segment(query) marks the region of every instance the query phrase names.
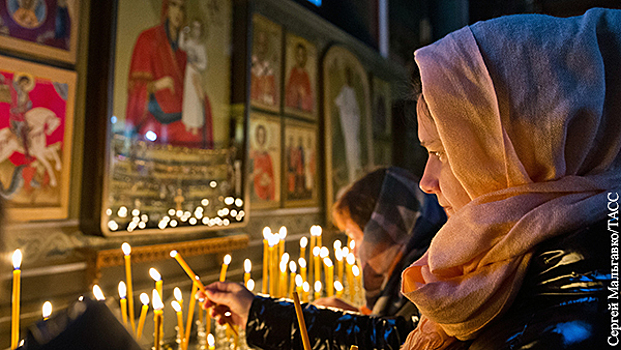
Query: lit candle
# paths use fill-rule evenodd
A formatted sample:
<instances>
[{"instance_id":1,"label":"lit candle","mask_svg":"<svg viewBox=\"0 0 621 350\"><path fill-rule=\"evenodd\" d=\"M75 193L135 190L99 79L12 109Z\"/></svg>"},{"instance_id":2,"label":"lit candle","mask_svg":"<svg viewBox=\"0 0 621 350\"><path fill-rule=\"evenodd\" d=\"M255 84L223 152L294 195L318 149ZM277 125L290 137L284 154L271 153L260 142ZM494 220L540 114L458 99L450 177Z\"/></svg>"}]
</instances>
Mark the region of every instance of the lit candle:
<instances>
[{"instance_id":1,"label":"lit candle","mask_svg":"<svg viewBox=\"0 0 621 350\"><path fill-rule=\"evenodd\" d=\"M149 273L151 277L155 282L155 288L158 293L160 296L160 301L163 300L163 283L161 275L155 268L149 268Z\"/></svg>"},{"instance_id":2,"label":"lit candle","mask_svg":"<svg viewBox=\"0 0 621 350\"><path fill-rule=\"evenodd\" d=\"M336 296L337 298L341 298L343 294L343 290L344 290L342 283L339 281L335 281L334 283L334 287L336 291Z\"/></svg>"},{"instance_id":3,"label":"lit candle","mask_svg":"<svg viewBox=\"0 0 621 350\"><path fill-rule=\"evenodd\" d=\"M346 260L347 266L347 280L349 288L350 293L350 301L352 302L354 301L355 291L353 274L352 269L355 263L355 258L353 254L349 253L347 256Z\"/></svg>"},{"instance_id":4,"label":"lit candle","mask_svg":"<svg viewBox=\"0 0 621 350\"><path fill-rule=\"evenodd\" d=\"M280 263L279 265L280 273L278 291L278 296L281 297L286 297L287 287L287 263L288 262L283 259Z\"/></svg>"},{"instance_id":5,"label":"lit candle","mask_svg":"<svg viewBox=\"0 0 621 350\"><path fill-rule=\"evenodd\" d=\"M214 337L210 332L207 336L208 350L215 350L215 341Z\"/></svg>"},{"instance_id":6,"label":"lit candle","mask_svg":"<svg viewBox=\"0 0 621 350\"><path fill-rule=\"evenodd\" d=\"M302 280L305 281L307 280L307 268L306 261L303 257L298 260L298 264L300 265L300 272Z\"/></svg>"},{"instance_id":7,"label":"lit candle","mask_svg":"<svg viewBox=\"0 0 621 350\"><path fill-rule=\"evenodd\" d=\"M343 252L341 248L339 246L338 250L335 245L335 251L334 249L335 257L335 258L337 262L337 280L341 282L342 284L343 280L343 270L344 266L343 261ZM334 241L337 242L341 242L339 241Z\"/></svg>"},{"instance_id":8,"label":"lit candle","mask_svg":"<svg viewBox=\"0 0 621 350\"><path fill-rule=\"evenodd\" d=\"M355 281L354 285L359 285L360 279L359 281L360 276L360 272L358 267L357 265L353 265L352 268L352 273L355 279ZM353 295L355 296L355 291L354 289ZM354 299L356 298L351 298Z\"/></svg>"},{"instance_id":9,"label":"lit candle","mask_svg":"<svg viewBox=\"0 0 621 350\"><path fill-rule=\"evenodd\" d=\"M304 281L306 282L303 282L303 291L304 295L303 296L303 300L304 302L308 302L310 290L310 285L308 281Z\"/></svg>"},{"instance_id":10,"label":"lit candle","mask_svg":"<svg viewBox=\"0 0 621 350\"><path fill-rule=\"evenodd\" d=\"M47 301L43 304L42 309L42 316L44 321L48 319L51 316L52 312L52 305L50 301Z\"/></svg>"},{"instance_id":11,"label":"lit candle","mask_svg":"<svg viewBox=\"0 0 621 350\"><path fill-rule=\"evenodd\" d=\"M148 310L149 300L150 302L148 295L145 293L141 293L140 298L141 301L143 305L142 306L138 325L136 334L136 338L139 340L141 339L142 333Z\"/></svg>"},{"instance_id":12,"label":"lit candle","mask_svg":"<svg viewBox=\"0 0 621 350\"><path fill-rule=\"evenodd\" d=\"M246 288L250 291L253 292L253 291L255 287L255 281L251 279L250 278L246 284Z\"/></svg>"},{"instance_id":13,"label":"lit candle","mask_svg":"<svg viewBox=\"0 0 621 350\"><path fill-rule=\"evenodd\" d=\"M185 333L183 323L182 309L180 304L177 300L173 300L171 304L176 313L177 317L178 325L177 324L178 329L178 333L181 340L181 346L184 350L185 348Z\"/></svg>"},{"instance_id":14,"label":"lit candle","mask_svg":"<svg viewBox=\"0 0 621 350\"><path fill-rule=\"evenodd\" d=\"M190 300L188 310L186 325L184 338L186 346L186 349L189 342L190 333L193 322L194 313L196 301L196 294L198 290L198 284L194 282L192 284L192 288L190 296Z\"/></svg>"},{"instance_id":15,"label":"lit candle","mask_svg":"<svg viewBox=\"0 0 621 350\"><path fill-rule=\"evenodd\" d=\"M250 275L252 268L252 264L250 260L251 259L245 259L244 264L244 272L245 270L244 277L244 285L248 285L247 284L250 279L251 275Z\"/></svg>"},{"instance_id":16,"label":"lit candle","mask_svg":"<svg viewBox=\"0 0 621 350\"><path fill-rule=\"evenodd\" d=\"M105 301L105 297L101 289L98 285L95 284L92 289L94 297L99 301Z\"/></svg>"},{"instance_id":17,"label":"lit candle","mask_svg":"<svg viewBox=\"0 0 621 350\"><path fill-rule=\"evenodd\" d=\"M289 263L290 275L290 281L289 290L286 296L293 295L295 280L296 276L297 266L295 262L294 261L290 261Z\"/></svg>"},{"instance_id":18,"label":"lit candle","mask_svg":"<svg viewBox=\"0 0 621 350\"><path fill-rule=\"evenodd\" d=\"M338 239L333 242L333 246L335 253L337 250L341 250L342 246L342 242Z\"/></svg>"},{"instance_id":19,"label":"lit candle","mask_svg":"<svg viewBox=\"0 0 621 350\"><path fill-rule=\"evenodd\" d=\"M228 254L224 256L222 267L221 266L220 279L219 277L220 282L224 282L226 279L226 275L227 269L232 259L230 254Z\"/></svg>"},{"instance_id":20,"label":"lit candle","mask_svg":"<svg viewBox=\"0 0 621 350\"><path fill-rule=\"evenodd\" d=\"M277 276L275 263L273 262L275 255L275 246L278 242L278 238L274 236L270 237L269 242L269 263L270 267L269 278L269 293L271 296L275 296L276 288L276 276Z\"/></svg>"},{"instance_id":21,"label":"lit candle","mask_svg":"<svg viewBox=\"0 0 621 350\"><path fill-rule=\"evenodd\" d=\"M327 296L330 297L334 295L334 284L333 286L334 281L333 264L331 260L327 257L326 256L323 260L325 266L326 276L325 275L326 281L325 279L327 290Z\"/></svg>"},{"instance_id":22,"label":"lit candle","mask_svg":"<svg viewBox=\"0 0 621 350\"><path fill-rule=\"evenodd\" d=\"M329 256L329 250L328 248L324 246L325 247L321 247L320 254L320 258L323 259L324 259Z\"/></svg>"},{"instance_id":23,"label":"lit candle","mask_svg":"<svg viewBox=\"0 0 621 350\"><path fill-rule=\"evenodd\" d=\"M285 242L287 234L287 230L285 226L282 226L279 230L279 235L278 233L279 239L279 256L281 256L284 254L285 250Z\"/></svg>"},{"instance_id":24,"label":"lit candle","mask_svg":"<svg viewBox=\"0 0 621 350\"><path fill-rule=\"evenodd\" d=\"M125 268L126 279L127 289L127 302L129 313L129 319L132 329L132 331L136 331L134 315L134 310L133 287L132 277L131 270L131 246L126 242L122 244L122 249L124 254Z\"/></svg>"},{"instance_id":25,"label":"lit candle","mask_svg":"<svg viewBox=\"0 0 621 350\"><path fill-rule=\"evenodd\" d=\"M317 225L316 226L316 237L317 235L316 242L316 246L322 247L322 230L321 226Z\"/></svg>"},{"instance_id":26,"label":"lit candle","mask_svg":"<svg viewBox=\"0 0 621 350\"><path fill-rule=\"evenodd\" d=\"M268 277L269 255L269 239L271 235L271 230L268 226L263 229L263 238L264 236L263 243L263 265L262 288L262 292L263 294L267 293L268 289Z\"/></svg>"},{"instance_id":27,"label":"lit candle","mask_svg":"<svg viewBox=\"0 0 621 350\"><path fill-rule=\"evenodd\" d=\"M301 336L303 344L303 350L311 350L311 347L306 327L304 319L303 312L301 307L299 298L297 293L294 293L293 296L295 309Z\"/></svg>"},{"instance_id":28,"label":"lit candle","mask_svg":"<svg viewBox=\"0 0 621 350\"><path fill-rule=\"evenodd\" d=\"M12 258L14 268L13 273L12 298L12 302L11 345L11 349L17 349L19 341L20 309L21 283L21 271L22 255L21 251L18 249L14 251Z\"/></svg>"},{"instance_id":29,"label":"lit candle","mask_svg":"<svg viewBox=\"0 0 621 350\"><path fill-rule=\"evenodd\" d=\"M305 236L300 239L300 254L299 258L306 258L306 248L308 244L308 238Z\"/></svg>"},{"instance_id":30,"label":"lit candle","mask_svg":"<svg viewBox=\"0 0 621 350\"><path fill-rule=\"evenodd\" d=\"M304 281L303 281L301 276L299 274L295 276L296 292L303 297L303 285Z\"/></svg>"},{"instance_id":31,"label":"lit candle","mask_svg":"<svg viewBox=\"0 0 621 350\"><path fill-rule=\"evenodd\" d=\"M123 323L126 327L128 326L127 313L127 298L126 300L127 293L126 286L124 282L120 281L118 285L118 291L120 299L120 307Z\"/></svg>"},{"instance_id":32,"label":"lit candle","mask_svg":"<svg viewBox=\"0 0 621 350\"><path fill-rule=\"evenodd\" d=\"M173 291L173 294L176 300L182 309L183 309L183 296L180 288L179 287L175 287Z\"/></svg>"},{"instance_id":33,"label":"lit candle","mask_svg":"<svg viewBox=\"0 0 621 350\"><path fill-rule=\"evenodd\" d=\"M314 300L317 300L321 298L321 294L322 284L320 281L316 281L314 285Z\"/></svg>"},{"instance_id":34,"label":"lit candle","mask_svg":"<svg viewBox=\"0 0 621 350\"><path fill-rule=\"evenodd\" d=\"M320 254L321 248L317 246L313 248L314 271L315 279L314 277L315 282L319 281L321 277L320 262Z\"/></svg>"},{"instance_id":35,"label":"lit candle","mask_svg":"<svg viewBox=\"0 0 621 350\"><path fill-rule=\"evenodd\" d=\"M160 345L162 337L163 308L163 304L159 292L154 288L152 295L152 299L154 311L154 346L155 350L159 350L161 349Z\"/></svg>"},{"instance_id":36,"label":"lit candle","mask_svg":"<svg viewBox=\"0 0 621 350\"><path fill-rule=\"evenodd\" d=\"M353 252L356 244L354 240L350 240L348 246L349 244L349 248L351 252Z\"/></svg>"}]
</instances>

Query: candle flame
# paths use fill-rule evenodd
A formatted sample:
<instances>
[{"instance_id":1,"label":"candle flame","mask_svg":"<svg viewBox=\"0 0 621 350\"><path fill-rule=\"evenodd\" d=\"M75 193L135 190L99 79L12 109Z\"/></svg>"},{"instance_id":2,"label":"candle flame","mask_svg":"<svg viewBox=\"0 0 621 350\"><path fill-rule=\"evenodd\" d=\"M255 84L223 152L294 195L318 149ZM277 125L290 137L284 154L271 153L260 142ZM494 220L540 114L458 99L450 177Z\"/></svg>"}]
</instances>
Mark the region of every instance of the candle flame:
<instances>
[{"instance_id":1,"label":"candle flame","mask_svg":"<svg viewBox=\"0 0 621 350\"><path fill-rule=\"evenodd\" d=\"M244 264L244 269L246 273L250 273L252 269L252 264L250 260L251 259L245 259Z\"/></svg>"},{"instance_id":2,"label":"candle flame","mask_svg":"<svg viewBox=\"0 0 621 350\"><path fill-rule=\"evenodd\" d=\"M269 240L269 238L271 235L271 229L268 227L264 227L263 231L262 231L264 239Z\"/></svg>"},{"instance_id":3,"label":"candle flame","mask_svg":"<svg viewBox=\"0 0 621 350\"><path fill-rule=\"evenodd\" d=\"M119 296L121 299L125 299L127 294L127 290L125 282L121 281L120 281L118 285L118 290Z\"/></svg>"},{"instance_id":4,"label":"candle flame","mask_svg":"<svg viewBox=\"0 0 621 350\"><path fill-rule=\"evenodd\" d=\"M351 240L349 244L349 247L351 251L353 251L355 247L356 243L355 244L355 240Z\"/></svg>"},{"instance_id":5,"label":"candle flame","mask_svg":"<svg viewBox=\"0 0 621 350\"><path fill-rule=\"evenodd\" d=\"M346 257L349 253L350 252L348 247L343 247L342 250L342 256L345 257Z\"/></svg>"},{"instance_id":6,"label":"candle flame","mask_svg":"<svg viewBox=\"0 0 621 350\"><path fill-rule=\"evenodd\" d=\"M300 240L300 247L305 249L308 244L308 238L304 236Z\"/></svg>"},{"instance_id":7,"label":"candle flame","mask_svg":"<svg viewBox=\"0 0 621 350\"><path fill-rule=\"evenodd\" d=\"M182 293L179 287L175 287L173 293L176 300L180 302L183 298Z\"/></svg>"},{"instance_id":8,"label":"candle flame","mask_svg":"<svg viewBox=\"0 0 621 350\"><path fill-rule=\"evenodd\" d=\"M347 264L352 265L356 264L355 263L355 256L351 253L350 252L347 256L346 260Z\"/></svg>"},{"instance_id":9,"label":"candle flame","mask_svg":"<svg viewBox=\"0 0 621 350\"><path fill-rule=\"evenodd\" d=\"M160 281L162 278L160 273L154 268L150 268L149 271L149 273L152 279L156 281Z\"/></svg>"},{"instance_id":10,"label":"candle flame","mask_svg":"<svg viewBox=\"0 0 621 350\"><path fill-rule=\"evenodd\" d=\"M268 243L269 247L272 247L278 244L279 240L278 236L276 235L270 235L268 238Z\"/></svg>"},{"instance_id":11,"label":"candle flame","mask_svg":"<svg viewBox=\"0 0 621 350\"><path fill-rule=\"evenodd\" d=\"M316 257L320 256L320 254L321 248L317 246L316 245L313 249L313 256L317 256Z\"/></svg>"},{"instance_id":12,"label":"candle flame","mask_svg":"<svg viewBox=\"0 0 621 350\"><path fill-rule=\"evenodd\" d=\"M335 281L334 283L334 287L336 291L341 292L344 288L341 282L339 281Z\"/></svg>"},{"instance_id":13,"label":"candle flame","mask_svg":"<svg viewBox=\"0 0 621 350\"><path fill-rule=\"evenodd\" d=\"M337 261L341 261L343 260L343 256L342 251L339 247L339 249L335 249L334 254L335 252L335 257Z\"/></svg>"},{"instance_id":14,"label":"candle flame","mask_svg":"<svg viewBox=\"0 0 621 350\"><path fill-rule=\"evenodd\" d=\"M141 293L140 295L140 299L143 305L148 305L150 300L149 301L149 297L147 293Z\"/></svg>"},{"instance_id":15,"label":"candle flame","mask_svg":"<svg viewBox=\"0 0 621 350\"><path fill-rule=\"evenodd\" d=\"M163 309L164 305L163 306L162 300L159 294L156 289L153 289L152 294L152 300L153 308L157 310L159 310Z\"/></svg>"},{"instance_id":16,"label":"candle flame","mask_svg":"<svg viewBox=\"0 0 621 350\"><path fill-rule=\"evenodd\" d=\"M308 281L305 281L303 284L303 291L307 293L310 291L310 285Z\"/></svg>"},{"instance_id":17,"label":"candle flame","mask_svg":"<svg viewBox=\"0 0 621 350\"><path fill-rule=\"evenodd\" d=\"M289 253L286 253L286 252L282 255L281 259L281 263L283 260L286 264L289 261L290 257Z\"/></svg>"},{"instance_id":18,"label":"candle flame","mask_svg":"<svg viewBox=\"0 0 621 350\"><path fill-rule=\"evenodd\" d=\"M281 228L279 230L279 239L284 241L287 235L287 230L285 226L281 226Z\"/></svg>"},{"instance_id":19,"label":"candle flame","mask_svg":"<svg viewBox=\"0 0 621 350\"><path fill-rule=\"evenodd\" d=\"M325 247L321 247L320 253L320 257L323 258L324 258L328 257L329 253L329 252L328 248L324 246Z\"/></svg>"},{"instance_id":20,"label":"candle flame","mask_svg":"<svg viewBox=\"0 0 621 350\"><path fill-rule=\"evenodd\" d=\"M283 274L284 273L287 271L287 261L281 260L280 264L279 265L280 270Z\"/></svg>"},{"instance_id":21,"label":"candle flame","mask_svg":"<svg viewBox=\"0 0 621 350\"><path fill-rule=\"evenodd\" d=\"M95 284L93 287L93 294L97 300L101 301L105 300L105 297L101 289L98 285Z\"/></svg>"},{"instance_id":22,"label":"candle flame","mask_svg":"<svg viewBox=\"0 0 621 350\"><path fill-rule=\"evenodd\" d=\"M131 246L126 242L124 242L121 247L122 250L125 256L127 256L131 254Z\"/></svg>"},{"instance_id":23,"label":"candle flame","mask_svg":"<svg viewBox=\"0 0 621 350\"><path fill-rule=\"evenodd\" d=\"M297 265L296 265L295 261L290 261L289 264L289 268L292 273L296 273L297 269Z\"/></svg>"},{"instance_id":24,"label":"candle flame","mask_svg":"<svg viewBox=\"0 0 621 350\"><path fill-rule=\"evenodd\" d=\"M353 265L352 267L352 271L355 277L358 277L360 273L360 271L357 265Z\"/></svg>"},{"instance_id":25,"label":"candle flame","mask_svg":"<svg viewBox=\"0 0 621 350\"><path fill-rule=\"evenodd\" d=\"M181 312L181 307L178 301L175 300L171 302L171 304L173 308L175 311L176 312Z\"/></svg>"},{"instance_id":26,"label":"candle flame","mask_svg":"<svg viewBox=\"0 0 621 350\"><path fill-rule=\"evenodd\" d=\"M250 291L252 292L254 289L255 285L255 281L253 279L249 279L246 285L246 288Z\"/></svg>"},{"instance_id":27,"label":"candle flame","mask_svg":"<svg viewBox=\"0 0 621 350\"><path fill-rule=\"evenodd\" d=\"M50 301L47 301L43 304L42 309L42 315L44 319L45 319L49 318L52 313L52 305Z\"/></svg>"},{"instance_id":28,"label":"candle flame","mask_svg":"<svg viewBox=\"0 0 621 350\"><path fill-rule=\"evenodd\" d=\"M298 264L299 264L301 268L306 268L306 260L303 258L299 258L298 260Z\"/></svg>"},{"instance_id":29,"label":"candle flame","mask_svg":"<svg viewBox=\"0 0 621 350\"><path fill-rule=\"evenodd\" d=\"M328 267L332 267L333 265L332 260L327 257L323 259L324 264Z\"/></svg>"},{"instance_id":30,"label":"candle flame","mask_svg":"<svg viewBox=\"0 0 621 350\"><path fill-rule=\"evenodd\" d=\"M296 275L295 280L296 287L302 287L302 286L304 282L301 275Z\"/></svg>"},{"instance_id":31,"label":"candle flame","mask_svg":"<svg viewBox=\"0 0 621 350\"><path fill-rule=\"evenodd\" d=\"M230 311L226 311L224 314L225 317L231 317L232 313Z\"/></svg>"},{"instance_id":32,"label":"candle flame","mask_svg":"<svg viewBox=\"0 0 621 350\"><path fill-rule=\"evenodd\" d=\"M333 244L334 249L335 251L340 250L342 246L342 242L339 240L335 240Z\"/></svg>"},{"instance_id":33,"label":"candle flame","mask_svg":"<svg viewBox=\"0 0 621 350\"><path fill-rule=\"evenodd\" d=\"M322 287L322 283L320 281L316 281L314 285L314 288L315 292L320 292Z\"/></svg>"},{"instance_id":34,"label":"candle flame","mask_svg":"<svg viewBox=\"0 0 621 350\"><path fill-rule=\"evenodd\" d=\"M208 346L211 347L215 346L215 341L214 337L210 332L207 336L207 338Z\"/></svg>"},{"instance_id":35,"label":"candle flame","mask_svg":"<svg viewBox=\"0 0 621 350\"><path fill-rule=\"evenodd\" d=\"M176 250L172 250L170 253L171 258L175 258L178 253Z\"/></svg>"},{"instance_id":36,"label":"candle flame","mask_svg":"<svg viewBox=\"0 0 621 350\"><path fill-rule=\"evenodd\" d=\"M232 258L230 254L228 254L224 256L223 262L225 265L229 265L231 262Z\"/></svg>"},{"instance_id":37,"label":"candle flame","mask_svg":"<svg viewBox=\"0 0 621 350\"><path fill-rule=\"evenodd\" d=\"M20 249L16 249L13 254L12 259L14 269L20 269L22 261L22 253Z\"/></svg>"}]
</instances>

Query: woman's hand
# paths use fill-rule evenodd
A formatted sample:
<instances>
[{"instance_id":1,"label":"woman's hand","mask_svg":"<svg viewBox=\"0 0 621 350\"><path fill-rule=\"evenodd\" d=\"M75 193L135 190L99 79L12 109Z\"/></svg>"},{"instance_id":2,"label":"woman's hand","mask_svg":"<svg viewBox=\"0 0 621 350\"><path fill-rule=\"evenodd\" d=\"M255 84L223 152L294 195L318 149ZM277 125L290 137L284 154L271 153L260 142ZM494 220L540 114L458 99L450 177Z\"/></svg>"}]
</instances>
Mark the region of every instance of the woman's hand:
<instances>
[{"instance_id":1,"label":"woman's hand","mask_svg":"<svg viewBox=\"0 0 621 350\"><path fill-rule=\"evenodd\" d=\"M359 312L359 309L353 306L339 298L332 296L333 297L328 297L317 299L312 303L317 306L338 308L342 310L347 311Z\"/></svg>"},{"instance_id":2,"label":"woman's hand","mask_svg":"<svg viewBox=\"0 0 621 350\"><path fill-rule=\"evenodd\" d=\"M215 318L219 324L224 324L229 321L245 330L245 328L254 296L255 295L239 283L225 282L216 282L206 286L206 294L199 291L196 297L206 299L202 306L205 310L211 308L210 315Z\"/></svg>"}]
</instances>

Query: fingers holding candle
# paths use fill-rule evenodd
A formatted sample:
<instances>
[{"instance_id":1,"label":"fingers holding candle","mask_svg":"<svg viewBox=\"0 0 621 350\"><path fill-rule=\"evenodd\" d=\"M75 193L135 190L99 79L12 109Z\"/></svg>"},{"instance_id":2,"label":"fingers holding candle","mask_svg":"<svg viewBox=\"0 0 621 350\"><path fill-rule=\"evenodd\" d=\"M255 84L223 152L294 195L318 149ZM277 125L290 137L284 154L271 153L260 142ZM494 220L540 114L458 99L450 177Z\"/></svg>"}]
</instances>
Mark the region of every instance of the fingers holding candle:
<instances>
[{"instance_id":1,"label":"fingers holding candle","mask_svg":"<svg viewBox=\"0 0 621 350\"><path fill-rule=\"evenodd\" d=\"M245 328L249 311L254 298L254 294L240 284L227 282L215 282L205 287L205 292L198 292L196 297L206 299L201 307L208 308L213 308L212 312L212 316L223 322L230 320L236 325ZM226 315L227 311L232 314Z\"/></svg>"}]
</instances>

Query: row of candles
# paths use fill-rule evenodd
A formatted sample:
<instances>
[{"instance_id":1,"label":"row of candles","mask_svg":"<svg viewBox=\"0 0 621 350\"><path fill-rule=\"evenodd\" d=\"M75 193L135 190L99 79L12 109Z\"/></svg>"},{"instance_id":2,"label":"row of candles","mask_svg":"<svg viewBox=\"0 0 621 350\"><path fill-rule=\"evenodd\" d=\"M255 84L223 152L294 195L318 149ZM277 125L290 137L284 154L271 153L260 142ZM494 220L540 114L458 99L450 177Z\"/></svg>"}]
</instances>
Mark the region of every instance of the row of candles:
<instances>
[{"instance_id":1,"label":"row of candles","mask_svg":"<svg viewBox=\"0 0 621 350\"><path fill-rule=\"evenodd\" d=\"M346 275L350 301L354 302L357 288L361 288L361 278L360 269L352 252L356 243L350 240L344 248L340 240L335 240L333 245L337 271L335 280L334 268L328 248L322 245L322 227L313 225L310 230L309 261L312 259L307 276L306 250L309 241L306 235L300 239L300 246L298 264L291 259L291 255L285 251L286 227L281 227L278 233L273 233L269 227L264 228L263 233L264 240L262 285L261 292L276 297L293 297L293 291L302 296L302 301L309 301L310 285L312 280L314 288L314 299L319 299L322 295L322 265L324 271L326 296L331 296L342 297L345 283L342 276ZM135 323L131 260L131 246L124 242L121 247L124 255L126 281L121 281L118 286L121 316L123 322L138 340L142 336L145 319L151 302L154 316L154 348L158 350L163 336L163 281L160 273L153 267L148 272L155 282L151 300L146 292L140 295L142 306L137 327ZM20 294L22 252L18 248L13 255L12 323L11 328L11 349L17 349L19 341ZM186 322L184 327L182 292L177 286L174 290L175 300L171 304L177 316L181 350L187 350L191 328L196 306L196 298L190 298ZM204 286L177 252L172 250L171 257L175 258L184 270L193 281L190 295L194 296L199 289L204 290ZM252 292L255 284L251 278L252 262L247 258L244 262L244 283ZM228 267L233 259L227 254L223 259L219 281L225 281ZM210 350L214 348L214 340L211 334L211 318L207 315L207 338ZM94 297L99 300L106 300L100 286L94 285L93 290ZM43 309L43 319L49 318L52 311L51 303L45 302ZM199 307L199 320L203 319L203 309ZM235 328L229 327L226 332L236 334ZM286 274L289 266L289 278ZM278 265L280 271L275 270Z\"/></svg>"},{"instance_id":2,"label":"row of candles","mask_svg":"<svg viewBox=\"0 0 621 350\"><path fill-rule=\"evenodd\" d=\"M292 297L294 289L302 296L302 301L309 301L311 282L314 289L314 298L318 300L323 294L323 288L326 296L343 297L345 281L342 277L346 276L349 289L350 302L355 302L357 285L361 287L361 270L355 259L353 252L355 241L350 240L344 248L340 240L334 240L333 251L336 262L336 277L334 272L335 266L330 258L330 251L328 247L322 245L322 226L315 225L310 228L310 243L308 260L313 263L307 263L306 253L309 241L306 235L300 239L299 257L297 264L285 250L285 242L288 230L283 225L277 233L273 233L269 227L263 228L263 268L261 293L277 297ZM245 282L249 277L251 262L246 258L245 265ZM325 284L322 283L322 268L324 277ZM287 275L287 266L289 270L289 279Z\"/></svg>"}]
</instances>

